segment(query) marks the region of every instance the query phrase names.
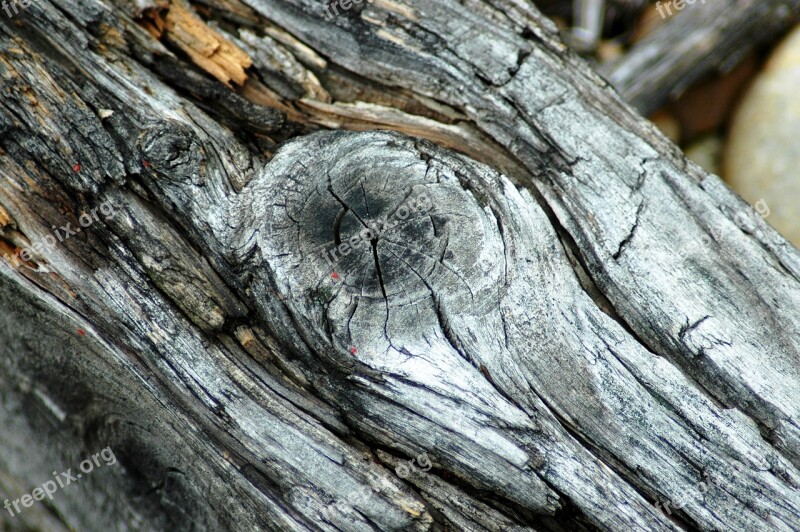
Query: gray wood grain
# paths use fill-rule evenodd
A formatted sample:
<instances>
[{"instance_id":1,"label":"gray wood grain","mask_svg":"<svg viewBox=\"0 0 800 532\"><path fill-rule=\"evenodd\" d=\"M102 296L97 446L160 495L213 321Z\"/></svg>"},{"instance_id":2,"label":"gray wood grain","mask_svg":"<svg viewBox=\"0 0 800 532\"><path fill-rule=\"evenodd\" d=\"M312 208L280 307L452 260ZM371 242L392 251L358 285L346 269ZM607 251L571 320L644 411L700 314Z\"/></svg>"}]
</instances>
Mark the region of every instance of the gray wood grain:
<instances>
[{"instance_id":1,"label":"gray wood grain","mask_svg":"<svg viewBox=\"0 0 800 532\"><path fill-rule=\"evenodd\" d=\"M787 286L762 267L763 262L784 262L736 226L697 185L705 176L648 124L617 99L611 88L547 34L549 26L529 8L522 23L544 44L540 46L521 36L509 22L508 27L463 12L454 3L440 2L432 9L410 1L406 10L394 9L392 18L381 17L382 7L369 5L355 17L339 17L330 23L320 22L308 3L252 1L250 5L266 17L276 20L314 46L325 47L339 65L387 85L399 85L459 108L526 165L532 176L516 176L540 192L560 223L574 239L592 277L626 323L651 350L674 361L703 385L716 400L740 409L757 422L796 465L800 445L796 396L798 390L797 351L798 304L796 277ZM723 228L725 240L708 247L693 245L707 237L711 225ZM346 38L358 23L359 37L370 45L358 48ZM470 32L455 34L442 29L461 19ZM750 293L747 304L723 297L720 293ZM780 335L770 328L752 328L753 322L782 323ZM748 265L764 273L756 278L738 273ZM499 3L499 17L518 8ZM408 65L421 65L414 72Z\"/></svg>"},{"instance_id":2,"label":"gray wood grain","mask_svg":"<svg viewBox=\"0 0 800 532\"><path fill-rule=\"evenodd\" d=\"M253 0L223 9L223 19L253 32L269 22L269 37L237 34L261 60L292 55L286 71L273 65L271 79L253 75L238 95L257 107L236 108L236 99L133 21L143 7L123 3L42 1L29 6L23 25L0 22L0 76L5 83L0 112L2 250L22 248L106 201L116 213L25 263L0 261L2 383L7 394L3 416L18 415L19 404L37 397L55 434L45 442L71 460L101 441L119 450L121 466L111 479L83 485L53 503L65 527L88 528L99 522L122 528L333 530L545 529L550 530L797 529L800 523L798 403L798 254L770 229L742 229L732 221L744 205L717 180L691 164L554 37L553 26L528 4L499 0L466 10L457 2L372 2L328 21L317 3ZM310 93L325 99L334 78L367 95L378 86L406 115L465 122L463 139L488 138L506 151L464 148L483 162L407 135L383 132L307 132L320 124L295 110ZM431 469L401 476L396 468L425 453ZM12 471L34 479L47 460ZM70 446L50 443L71 433ZM24 433L8 443L21 448Z\"/></svg>"}]
</instances>

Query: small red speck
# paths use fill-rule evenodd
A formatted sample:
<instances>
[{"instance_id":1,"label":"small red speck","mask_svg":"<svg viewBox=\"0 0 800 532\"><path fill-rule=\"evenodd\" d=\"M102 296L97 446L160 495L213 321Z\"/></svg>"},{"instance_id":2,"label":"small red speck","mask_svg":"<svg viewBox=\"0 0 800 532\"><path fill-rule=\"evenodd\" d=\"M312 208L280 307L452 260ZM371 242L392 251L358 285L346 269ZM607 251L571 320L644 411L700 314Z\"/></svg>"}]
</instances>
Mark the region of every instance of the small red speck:
<instances>
[{"instance_id":1,"label":"small red speck","mask_svg":"<svg viewBox=\"0 0 800 532\"><path fill-rule=\"evenodd\" d=\"M144 159L143 164L145 168L149 168L151 167L151 163L145 160Z\"/></svg>"},{"instance_id":2,"label":"small red speck","mask_svg":"<svg viewBox=\"0 0 800 532\"><path fill-rule=\"evenodd\" d=\"M77 163L73 166L73 170L76 172L79 172L81 168L80 164L77 164Z\"/></svg>"},{"instance_id":3,"label":"small red speck","mask_svg":"<svg viewBox=\"0 0 800 532\"><path fill-rule=\"evenodd\" d=\"M334 280L338 280L339 279L339 275L335 272L334 271L331 275L331 276Z\"/></svg>"},{"instance_id":4,"label":"small red speck","mask_svg":"<svg viewBox=\"0 0 800 532\"><path fill-rule=\"evenodd\" d=\"M81 329L78 329L77 332L80 336L85 336L85 331Z\"/></svg>"},{"instance_id":5,"label":"small red speck","mask_svg":"<svg viewBox=\"0 0 800 532\"><path fill-rule=\"evenodd\" d=\"M350 351L352 355L356 355L357 351L358 350L354 347L351 347Z\"/></svg>"}]
</instances>

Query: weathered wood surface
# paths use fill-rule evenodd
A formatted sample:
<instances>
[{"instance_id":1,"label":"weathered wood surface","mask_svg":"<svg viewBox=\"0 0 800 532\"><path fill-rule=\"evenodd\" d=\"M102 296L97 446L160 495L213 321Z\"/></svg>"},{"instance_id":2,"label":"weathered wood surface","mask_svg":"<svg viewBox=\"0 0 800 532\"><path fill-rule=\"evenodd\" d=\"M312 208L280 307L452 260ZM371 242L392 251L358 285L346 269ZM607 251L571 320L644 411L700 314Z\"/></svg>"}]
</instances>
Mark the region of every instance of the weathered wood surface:
<instances>
[{"instance_id":1,"label":"weathered wood surface","mask_svg":"<svg viewBox=\"0 0 800 532\"><path fill-rule=\"evenodd\" d=\"M713 176L706 175L620 100L606 83L555 40L552 25L527 4L501 0L482 3L373 1L328 19L319 3L252 0L201 6L40 1L0 28L1 249L13 253L105 203L115 211L54 248L41 249L28 264L6 258L0 265L3 420L30 406L31 429L3 433L9 471L35 485L106 444L114 449L122 467L103 471L59 494L52 504L61 523L77 528L429 530L440 529L781 530L800 528L799 348L800 265L797 250L757 219L742 229L732 220L746 207ZM401 465L425 455L433 468L398 476ZM393 129L402 133L309 132L321 126L334 129ZM47 438L24 445L50 425ZM192 9L220 23L208 26ZM319 251L340 248L329 261ZM670 500L672 516L657 509Z\"/></svg>"}]
</instances>

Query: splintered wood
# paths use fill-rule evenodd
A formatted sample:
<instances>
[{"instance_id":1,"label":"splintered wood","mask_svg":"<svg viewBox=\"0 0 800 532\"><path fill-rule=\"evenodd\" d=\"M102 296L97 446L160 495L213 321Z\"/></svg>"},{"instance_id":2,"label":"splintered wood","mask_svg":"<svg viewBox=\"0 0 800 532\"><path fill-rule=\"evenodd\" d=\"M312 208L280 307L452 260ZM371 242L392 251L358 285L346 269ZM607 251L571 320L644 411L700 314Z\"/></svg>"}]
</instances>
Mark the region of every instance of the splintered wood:
<instances>
[{"instance_id":1,"label":"splintered wood","mask_svg":"<svg viewBox=\"0 0 800 532\"><path fill-rule=\"evenodd\" d=\"M241 49L207 25L186 3L178 1L171 4L162 21L159 16L150 11L147 16L152 27L151 33L155 30L160 37L162 30L163 35L189 56L195 64L229 87L231 81L241 86L247 79L246 69L252 65L252 59Z\"/></svg>"},{"instance_id":2,"label":"splintered wood","mask_svg":"<svg viewBox=\"0 0 800 532\"><path fill-rule=\"evenodd\" d=\"M0 207L0 230L6 226L10 225L13 221L12 217L11 217L1 204Z\"/></svg>"}]
</instances>

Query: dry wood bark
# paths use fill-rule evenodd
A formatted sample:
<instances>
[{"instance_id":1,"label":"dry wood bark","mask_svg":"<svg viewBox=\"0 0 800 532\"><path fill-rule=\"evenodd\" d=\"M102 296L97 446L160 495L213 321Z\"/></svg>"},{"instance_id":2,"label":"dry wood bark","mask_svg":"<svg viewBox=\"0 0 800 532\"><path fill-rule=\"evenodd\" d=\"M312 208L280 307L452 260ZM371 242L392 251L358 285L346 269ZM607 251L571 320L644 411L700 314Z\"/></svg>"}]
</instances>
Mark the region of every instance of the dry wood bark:
<instances>
[{"instance_id":1,"label":"dry wood bark","mask_svg":"<svg viewBox=\"0 0 800 532\"><path fill-rule=\"evenodd\" d=\"M318 2L253 0L204 5L41 0L0 28L0 74L4 83L0 112L2 249L12 252L0 263L3 417L21 428L2 433L4 470L33 483L101 446L113 447L123 467L101 471L50 503L61 523L75 528L340 530L679 529L793 530L800 524L799 346L800 264L797 251L758 219L743 229L732 221L745 206L714 176L707 176L616 96L608 85L555 39L553 26L525 2L376 1L358 5L329 20ZM71 238L20 263L12 254L104 203L115 210ZM425 455L433 469L399 476L400 466ZM398 132L312 131L319 129L392 129ZM671 517L657 508L671 500ZM320 255L336 246L338 257Z\"/></svg>"}]
</instances>

